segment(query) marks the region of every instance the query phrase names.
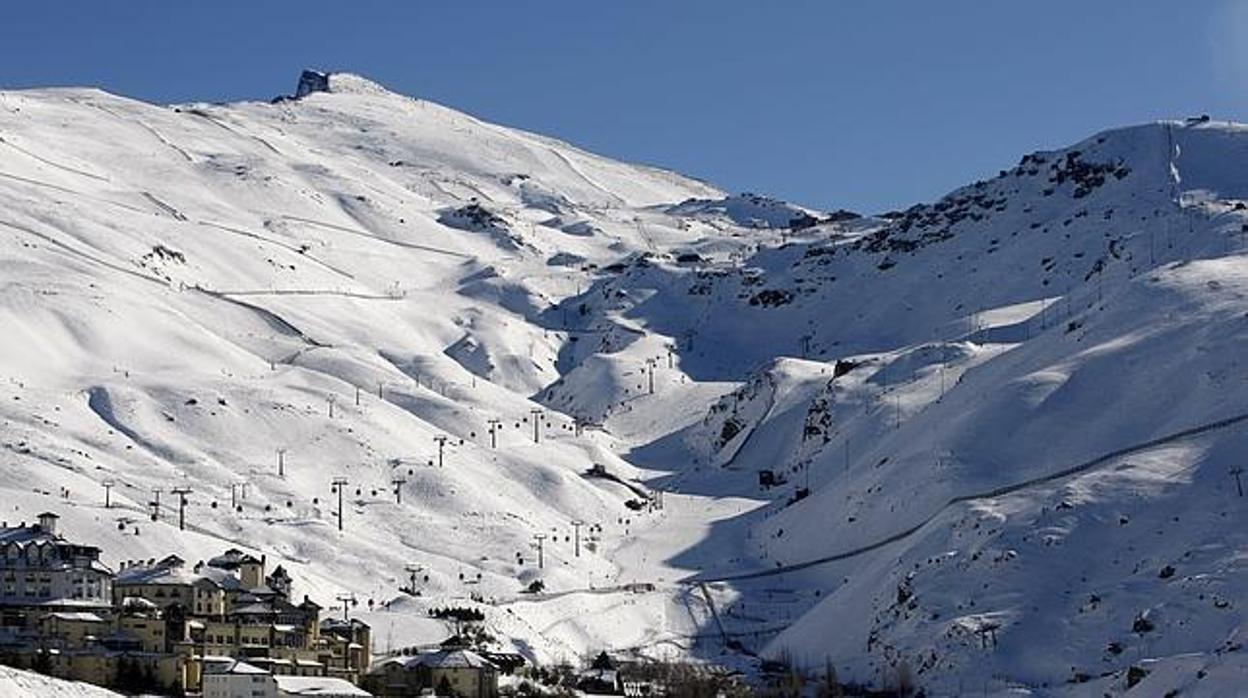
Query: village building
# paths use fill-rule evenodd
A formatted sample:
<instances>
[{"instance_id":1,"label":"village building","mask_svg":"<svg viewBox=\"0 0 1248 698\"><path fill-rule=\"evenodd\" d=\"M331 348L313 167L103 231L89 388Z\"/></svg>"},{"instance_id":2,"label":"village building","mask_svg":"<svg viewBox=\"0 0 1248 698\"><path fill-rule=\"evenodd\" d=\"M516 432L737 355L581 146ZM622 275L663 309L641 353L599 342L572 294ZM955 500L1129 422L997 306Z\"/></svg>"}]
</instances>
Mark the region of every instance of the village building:
<instances>
[{"instance_id":1,"label":"village building","mask_svg":"<svg viewBox=\"0 0 1248 698\"><path fill-rule=\"evenodd\" d=\"M225 657L203 657L202 698L278 698L277 683L269 672L236 659Z\"/></svg>"},{"instance_id":2,"label":"village building","mask_svg":"<svg viewBox=\"0 0 1248 698\"><path fill-rule=\"evenodd\" d=\"M328 654L322 655L331 676L337 676L358 683L372 662L371 649L371 627L357 619L342 620L334 618L327 618L321 622L320 631L323 644L328 650Z\"/></svg>"},{"instance_id":3,"label":"village building","mask_svg":"<svg viewBox=\"0 0 1248 698\"><path fill-rule=\"evenodd\" d=\"M378 663L366 676L363 685L377 696L394 697L420 695L422 691L431 691L439 696L458 696L462 698L495 698L498 694L498 668L479 653L465 648L446 648L439 651L391 658Z\"/></svg>"},{"instance_id":4,"label":"village building","mask_svg":"<svg viewBox=\"0 0 1248 698\"><path fill-rule=\"evenodd\" d=\"M282 566L266 574L266 559L234 549L192 567L177 555L122 563L116 575L99 561L99 548L69 542L58 533L56 514L41 515L37 524L0 528L0 663L124 690L197 692L211 685L224 695L250 681L239 676L266 676L245 695L280 695L273 677L328 680L321 687L356 684L371 664L371 628L358 619L320 619L321 607L306 596L298 603L290 598L294 580Z\"/></svg>"},{"instance_id":5,"label":"village building","mask_svg":"<svg viewBox=\"0 0 1248 698\"><path fill-rule=\"evenodd\" d=\"M306 697L327 698L370 698L371 694L343 679L334 677L275 675L258 665L227 657L210 657L203 657L202 698L293 698Z\"/></svg>"},{"instance_id":6,"label":"village building","mask_svg":"<svg viewBox=\"0 0 1248 698\"><path fill-rule=\"evenodd\" d=\"M39 515L37 524L12 527L0 523L0 626L7 630L36 628L43 615L49 612L108 611L112 601L112 572L99 561L100 550L96 547L71 543L57 532L58 515L49 512Z\"/></svg>"}]
</instances>

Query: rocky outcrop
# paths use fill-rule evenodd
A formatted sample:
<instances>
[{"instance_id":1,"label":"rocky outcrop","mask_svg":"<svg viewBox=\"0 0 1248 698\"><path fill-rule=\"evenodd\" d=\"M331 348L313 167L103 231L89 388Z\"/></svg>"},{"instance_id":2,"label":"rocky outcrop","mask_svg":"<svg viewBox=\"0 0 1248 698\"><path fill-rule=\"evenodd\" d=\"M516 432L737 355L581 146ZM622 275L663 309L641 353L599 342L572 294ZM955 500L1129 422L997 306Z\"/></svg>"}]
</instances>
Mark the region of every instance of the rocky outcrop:
<instances>
[{"instance_id":1,"label":"rocky outcrop","mask_svg":"<svg viewBox=\"0 0 1248 698\"><path fill-rule=\"evenodd\" d=\"M316 92L329 92L329 74L322 72L311 70L303 70L300 76L295 95L296 100Z\"/></svg>"}]
</instances>

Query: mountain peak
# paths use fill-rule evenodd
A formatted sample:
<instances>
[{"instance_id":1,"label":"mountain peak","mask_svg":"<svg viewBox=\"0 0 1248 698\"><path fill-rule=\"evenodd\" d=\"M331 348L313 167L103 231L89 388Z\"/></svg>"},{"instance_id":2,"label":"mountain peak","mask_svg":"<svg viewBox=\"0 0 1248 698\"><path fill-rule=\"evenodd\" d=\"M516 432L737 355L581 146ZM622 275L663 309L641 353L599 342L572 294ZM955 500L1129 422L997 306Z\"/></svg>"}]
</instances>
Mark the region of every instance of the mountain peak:
<instances>
[{"instance_id":1,"label":"mountain peak","mask_svg":"<svg viewBox=\"0 0 1248 698\"><path fill-rule=\"evenodd\" d=\"M295 97L302 98L314 92L329 92L329 74L322 72L308 69L304 69L301 74L297 86Z\"/></svg>"}]
</instances>

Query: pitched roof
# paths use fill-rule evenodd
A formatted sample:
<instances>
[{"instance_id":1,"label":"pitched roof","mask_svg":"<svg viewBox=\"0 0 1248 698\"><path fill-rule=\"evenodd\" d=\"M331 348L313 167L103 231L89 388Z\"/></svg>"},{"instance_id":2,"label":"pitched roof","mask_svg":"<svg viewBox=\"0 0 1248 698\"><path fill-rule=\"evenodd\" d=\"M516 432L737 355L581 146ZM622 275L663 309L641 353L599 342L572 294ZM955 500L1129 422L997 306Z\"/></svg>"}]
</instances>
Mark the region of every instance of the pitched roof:
<instances>
[{"instance_id":1,"label":"pitched roof","mask_svg":"<svg viewBox=\"0 0 1248 698\"><path fill-rule=\"evenodd\" d=\"M369 698L371 694L340 678L329 677L295 676L280 675L275 677L280 691L286 695L297 696L315 696L327 698Z\"/></svg>"},{"instance_id":2,"label":"pitched roof","mask_svg":"<svg viewBox=\"0 0 1248 698\"><path fill-rule=\"evenodd\" d=\"M448 649L425 654L417 655L418 664L431 668L495 668L494 664L472 650L462 649Z\"/></svg>"},{"instance_id":3,"label":"pitched roof","mask_svg":"<svg viewBox=\"0 0 1248 698\"><path fill-rule=\"evenodd\" d=\"M253 665L232 658L222 657L204 657L204 674L239 674L260 675L269 674L270 672Z\"/></svg>"}]
</instances>

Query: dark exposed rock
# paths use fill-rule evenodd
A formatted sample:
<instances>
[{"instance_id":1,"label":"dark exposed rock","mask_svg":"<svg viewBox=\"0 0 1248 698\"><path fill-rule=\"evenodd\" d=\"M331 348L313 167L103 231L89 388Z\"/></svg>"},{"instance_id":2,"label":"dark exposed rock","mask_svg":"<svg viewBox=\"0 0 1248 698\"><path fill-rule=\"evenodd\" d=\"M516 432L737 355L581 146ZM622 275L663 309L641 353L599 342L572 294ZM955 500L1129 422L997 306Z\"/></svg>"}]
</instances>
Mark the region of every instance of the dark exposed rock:
<instances>
[{"instance_id":1,"label":"dark exposed rock","mask_svg":"<svg viewBox=\"0 0 1248 698\"><path fill-rule=\"evenodd\" d=\"M295 95L297 100L315 92L329 92L329 74L322 72L311 70L304 70L299 79Z\"/></svg>"}]
</instances>

